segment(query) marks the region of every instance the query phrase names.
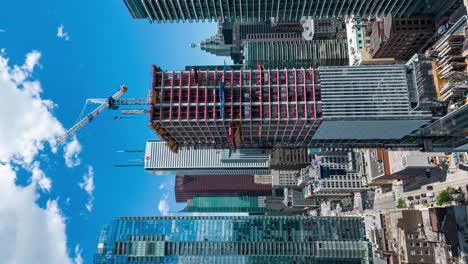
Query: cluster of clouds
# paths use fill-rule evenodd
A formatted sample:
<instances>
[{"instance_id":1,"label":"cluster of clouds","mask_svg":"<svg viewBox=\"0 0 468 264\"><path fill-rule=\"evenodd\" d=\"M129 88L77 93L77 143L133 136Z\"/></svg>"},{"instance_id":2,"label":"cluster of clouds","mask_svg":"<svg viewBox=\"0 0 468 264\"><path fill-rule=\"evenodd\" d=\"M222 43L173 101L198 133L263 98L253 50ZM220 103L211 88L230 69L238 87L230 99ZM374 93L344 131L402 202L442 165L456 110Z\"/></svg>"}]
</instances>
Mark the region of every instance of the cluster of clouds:
<instances>
[{"instance_id":1,"label":"cluster of clouds","mask_svg":"<svg viewBox=\"0 0 468 264\"><path fill-rule=\"evenodd\" d=\"M27 54L22 65L9 66L9 59L4 57L4 48L0 58L0 121L0 187L0 258L3 263L68 263L83 264L80 245L75 246L75 251L70 253L67 248L66 228L65 219L58 205L58 199L50 198L50 193L53 188L53 182L42 169L38 157L48 149L55 154L58 148L56 138L65 132L64 128L54 116L52 112L56 106L52 101L41 98L42 88L40 82L32 78L32 74L35 68L40 67L41 52L33 51ZM80 162L78 156L82 149L76 138L65 146L64 153L65 164L69 167L77 166ZM92 208L92 193L94 189L93 177L93 171L90 166L87 173L83 179L83 188L90 197L90 208ZM30 177L24 186L17 185L18 172L23 172ZM43 195L48 196L44 209L37 204L37 199Z\"/></svg>"}]
</instances>

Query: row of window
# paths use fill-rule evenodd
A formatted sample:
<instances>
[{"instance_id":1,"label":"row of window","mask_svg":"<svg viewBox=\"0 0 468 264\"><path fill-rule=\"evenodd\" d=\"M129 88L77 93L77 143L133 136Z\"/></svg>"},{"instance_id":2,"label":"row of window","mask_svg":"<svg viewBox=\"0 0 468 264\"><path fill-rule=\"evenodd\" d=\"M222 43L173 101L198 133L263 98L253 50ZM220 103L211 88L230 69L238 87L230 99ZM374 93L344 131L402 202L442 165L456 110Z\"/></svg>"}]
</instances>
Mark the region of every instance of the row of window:
<instances>
[{"instance_id":1,"label":"row of window","mask_svg":"<svg viewBox=\"0 0 468 264\"><path fill-rule=\"evenodd\" d=\"M410 247L429 247L429 244L426 242L421 243L419 242L413 243L415 242L411 242L409 243Z\"/></svg>"}]
</instances>

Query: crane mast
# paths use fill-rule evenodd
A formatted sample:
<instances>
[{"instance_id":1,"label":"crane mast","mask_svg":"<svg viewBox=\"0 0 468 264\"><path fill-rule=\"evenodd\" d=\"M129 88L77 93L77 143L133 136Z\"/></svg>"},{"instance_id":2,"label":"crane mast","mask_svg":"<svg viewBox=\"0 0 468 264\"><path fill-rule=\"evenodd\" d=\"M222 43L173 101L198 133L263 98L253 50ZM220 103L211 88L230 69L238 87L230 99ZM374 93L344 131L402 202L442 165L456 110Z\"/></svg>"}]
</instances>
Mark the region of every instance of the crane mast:
<instances>
[{"instance_id":1,"label":"crane mast","mask_svg":"<svg viewBox=\"0 0 468 264\"><path fill-rule=\"evenodd\" d=\"M125 103L118 101L121 96L126 93L128 89L126 86L122 85L116 93L107 99L88 99L87 102L97 103L101 104L99 106L85 117L79 121L63 135L58 138L57 141L58 145L62 145L70 138L74 136L77 132L79 130L92 121L96 117L101 113L108 108L115 110L118 108L118 104L132 104L127 100L122 100L126 102ZM145 100L143 99L138 99L138 102L141 103Z\"/></svg>"}]
</instances>

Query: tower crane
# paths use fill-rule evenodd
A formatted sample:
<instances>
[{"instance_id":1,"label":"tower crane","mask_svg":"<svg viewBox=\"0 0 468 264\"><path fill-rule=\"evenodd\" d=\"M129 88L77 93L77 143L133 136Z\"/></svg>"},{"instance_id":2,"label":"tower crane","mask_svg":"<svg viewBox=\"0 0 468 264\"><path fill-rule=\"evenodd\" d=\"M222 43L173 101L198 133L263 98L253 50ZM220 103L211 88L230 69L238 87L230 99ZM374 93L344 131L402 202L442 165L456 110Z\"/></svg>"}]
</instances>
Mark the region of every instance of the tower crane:
<instances>
[{"instance_id":1,"label":"tower crane","mask_svg":"<svg viewBox=\"0 0 468 264\"><path fill-rule=\"evenodd\" d=\"M149 103L148 99L144 98L139 98L121 99L119 98L129 90L125 85L122 85L116 93L107 99L87 99L85 104L85 108L88 103L100 104L99 106L90 113L80 120L63 135L58 138L57 141L58 145L62 145L70 138L74 136L77 132L79 130L92 121L96 117L106 109L117 110L120 105L148 105Z\"/></svg>"}]
</instances>

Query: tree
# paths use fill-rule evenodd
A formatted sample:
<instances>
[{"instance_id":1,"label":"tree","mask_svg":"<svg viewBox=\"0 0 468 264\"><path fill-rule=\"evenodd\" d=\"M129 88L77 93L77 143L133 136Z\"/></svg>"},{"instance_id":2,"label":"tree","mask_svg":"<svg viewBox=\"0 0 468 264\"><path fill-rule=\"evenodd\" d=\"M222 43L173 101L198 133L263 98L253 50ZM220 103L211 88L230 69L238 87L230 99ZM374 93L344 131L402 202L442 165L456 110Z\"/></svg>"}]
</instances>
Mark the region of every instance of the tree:
<instances>
[{"instance_id":1,"label":"tree","mask_svg":"<svg viewBox=\"0 0 468 264\"><path fill-rule=\"evenodd\" d=\"M447 187L445 190L441 191L437 197L436 201L436 205L439 206L449 203L452 200L451 195L454 191L455 190L451 187Z\"/></svg>"},{"instance_id":2,"label":"tree","mask_svg":"<svg viewBox=\"0 0 468 264\"><path fill-rule=\"evenodd\" d=\"M400 209L408 207L406 205L406 204L405 200L403 198L399 198L397 202L397 204L396 208Z\"/></svg>"}]
</instances>

